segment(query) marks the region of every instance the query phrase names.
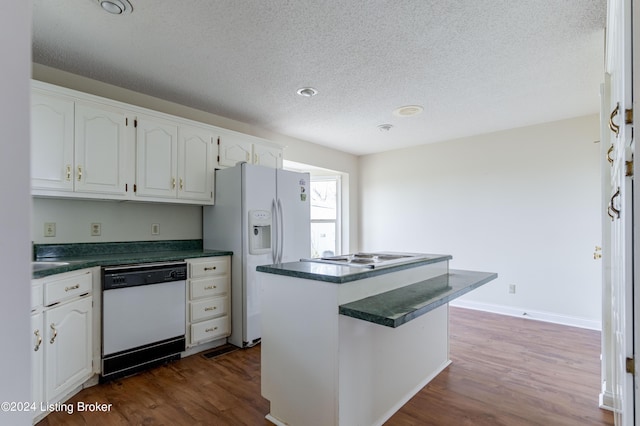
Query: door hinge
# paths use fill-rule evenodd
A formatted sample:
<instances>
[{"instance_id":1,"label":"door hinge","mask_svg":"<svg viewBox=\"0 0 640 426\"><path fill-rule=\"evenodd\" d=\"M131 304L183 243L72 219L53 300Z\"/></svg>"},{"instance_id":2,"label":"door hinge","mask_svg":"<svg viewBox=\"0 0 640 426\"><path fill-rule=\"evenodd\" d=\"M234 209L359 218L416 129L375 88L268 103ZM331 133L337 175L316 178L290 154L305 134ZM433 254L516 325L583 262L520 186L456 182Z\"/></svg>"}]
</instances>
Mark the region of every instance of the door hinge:
<instances>
[{"instance_id":1,"label":"door hinge","mask_svg":"<svg viewBox=\"0 0 640 426\"><path fill-rule=\"evenodd\" d=\"M133 188L134 192L137 192L137 185L135 184L134 183Z\"/></svg>"},{"instance_id":2,"label":"door hinge","mask_svg":"<svg viewBox=\"0 0 640 426\"><path fill-rule=\"evenodd\" d=\"M128 126L128 117L126 117L125 120L125 126Z\"/></svg>"},{"instance_id":3,"label":"door hinge","mask_svg":"<svg viewBox=\"0 0 640 426\"><path fill-rule=\"evenodd\" d=\"M220 157L218 154L217 159L218 164L220 161Z\"/></svg>"},{"instance_id":4,"label":"door hinge","mask_svg":"<svg viewBox=\"0 0 640 426\"><path fill-rule=\"evenodd\" d=\"M220 139L218 136L217 141L217 145L220 145Z\"/></svg>"},{"instance_id":5,"label":"door hinge","mask_svg":"<svg viewBox=\"0 0 640 426\"><path fill-rule=\"evenodd\" d=\"M125 192L128 192L128 184L125 184Z\"/></svg>"},{"instance_id":6,"label":"door hinge","mask_svg":"<svg viewBox=\"0 0 640 426\"><path fill-rule=\"evenodd\" d=\"M633 124L633 109L626 109L625 112L625 124L630 125L628 124Z\"/></svg>"},{"instance_id":7,"label":"door hinge","mask_svg":"<svg viewBox=\"0 0 640 426\"><path fill-rule=\"evenodd\" d=\"M635 362L634 358L631 358L627 357L626 360L626 372L630 374L635 375Z\"/></svg>"},{"instance_id":8,"label":"door hinge","mask_svg":"<svg viewBox=\"0 0 640 426\"><path fill-rule=\"evenodd\" d=\"M633 161L626 161L625 164L626 170L625 175L628 177L633 176Z\"/></svg>"},{"instance_id":9,"label":"door hinge","mask_svg":"<svg viewBox=\"0 0 640 426\"><path fill-rule=\"evenodd\" d=\"M134 119L134 127L137 128L137 119Z\"/></svg>"}]
</instances>

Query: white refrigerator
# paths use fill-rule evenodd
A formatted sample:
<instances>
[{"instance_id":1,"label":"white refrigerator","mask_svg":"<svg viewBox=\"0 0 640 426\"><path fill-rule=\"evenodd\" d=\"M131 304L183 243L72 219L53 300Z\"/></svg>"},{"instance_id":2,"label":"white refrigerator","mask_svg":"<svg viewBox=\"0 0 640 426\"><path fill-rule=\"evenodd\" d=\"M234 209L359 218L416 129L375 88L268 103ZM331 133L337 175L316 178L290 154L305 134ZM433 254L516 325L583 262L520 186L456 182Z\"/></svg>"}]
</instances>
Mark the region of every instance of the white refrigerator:
<instances>
[{"instance_id":1,"label":"white refrigerator","mask_svg":"<svg viewBox=\"0 0 640 426\"><path fill-rule=\"evenodd\" d=\"M252 346L261 340L261 311L256 266L295 261L310 257L310 219L309 174L288 171L243 163L239 163L234 167L215 171L215 205L203 207L203 245L205 249L233 250L231 273L231 335L228 342L239 347Z\"/></svg>"}]
</instances>

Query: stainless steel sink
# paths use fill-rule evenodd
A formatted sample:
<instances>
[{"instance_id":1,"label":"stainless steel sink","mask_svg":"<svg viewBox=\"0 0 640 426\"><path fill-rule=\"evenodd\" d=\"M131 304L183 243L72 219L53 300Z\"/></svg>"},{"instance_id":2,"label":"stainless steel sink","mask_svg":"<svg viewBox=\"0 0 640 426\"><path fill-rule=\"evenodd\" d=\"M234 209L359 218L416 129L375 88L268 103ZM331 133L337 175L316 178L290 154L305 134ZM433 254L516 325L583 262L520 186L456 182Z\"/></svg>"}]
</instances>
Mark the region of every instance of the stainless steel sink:
<instances>
[{"instance_id":1,"label":"stainless steel sink","mask_svg":"<svg viewBox=\"0 0 640 426\"><path fill-rule=\"evenodd\" d=\"M357 253L344 255L306 259L300 259L303 261L349 266L353 267L376 268L386 267L406 263L410 263L431 257L425 254L413 253L396 253L390 252L368 253L361 252Z\"/></svg>"},{"instance_id":2,"label":"stainless steel sink","mask_svg":"<svg viewBox=\"0 0 640 426\"><path fill-rule=\"evenodd\" d=\"M70 264L69 262L53 261L33 261L32 264L32 271L35 272L50 268L69 265Z\"/></svg>"}]
</instances>

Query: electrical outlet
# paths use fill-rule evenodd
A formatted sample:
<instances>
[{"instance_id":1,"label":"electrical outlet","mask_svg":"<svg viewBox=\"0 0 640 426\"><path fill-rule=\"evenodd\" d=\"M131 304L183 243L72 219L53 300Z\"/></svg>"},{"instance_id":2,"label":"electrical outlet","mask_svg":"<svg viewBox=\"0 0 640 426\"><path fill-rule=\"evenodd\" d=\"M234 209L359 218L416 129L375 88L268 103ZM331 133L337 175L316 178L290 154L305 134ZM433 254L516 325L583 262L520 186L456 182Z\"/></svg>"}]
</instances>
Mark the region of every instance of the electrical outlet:
<instances>
[{"instance_id":1,"label":"electrical outlet","mask_svg":"<svg viewBox=\"0 0 640 426\"><path fill-rule=\"evenodd\" d=\"M160 233L160 224L156 223L155 223L151 225L151 234L154 235L159 235Z\"/></svg>"},{"instance_id":2,"label":"electrical outlet","mask_svg":"<svg viewBox=\"0 0 640 426\"><path fill-rule=\"evenodd\" d=\"M101 234L101 223L91 223L91 236L100 236Z\"/></svg>"},{"instance_id":3,"label":"electrical outlet","mask_svg":"<svg viewBox=\"0 0 640 426\"><path fill-rule=\"evenodd\" d=\"M516 285L514 284L510 284L509 287L509 293L511 294L515 294L516 292Z\"/></svg>"},{"instance_id":4,"label":"electrical outlet","mask_svg":"<svg viewBox=\"0 0 640 426\"><path fill-rule=\"evenodd\" d=\"M44 224L44 237L55 237L56 235L56 223L52 222L50 222Z\"/></svg>"}]
</instances>

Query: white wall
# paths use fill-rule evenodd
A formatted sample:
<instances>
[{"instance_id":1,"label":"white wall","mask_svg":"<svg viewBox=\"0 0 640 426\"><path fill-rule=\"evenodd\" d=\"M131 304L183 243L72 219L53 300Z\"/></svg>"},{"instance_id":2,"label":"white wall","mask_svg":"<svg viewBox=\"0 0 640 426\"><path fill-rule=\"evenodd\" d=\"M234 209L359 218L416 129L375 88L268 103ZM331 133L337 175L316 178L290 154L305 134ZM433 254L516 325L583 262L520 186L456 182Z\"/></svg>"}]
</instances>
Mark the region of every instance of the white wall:
<instances>
[{"instance_id":1,"label":"white wall","mask_svg":"<svg viewBox=\"0 0 640 426\"><path fill-rule=\"evenodd\" d=\"M31 224L31 233L34 243L39 244L92 242L142 241L162 240L202 239L202 207L193 206L131 202L99 201L64 199L34 198L33 203L33 214ZM56 237L44 237L44 225L47 221L56 223ZM90 231L91 223L101 223L101 236L91 236ZM160 235L151 235L151 224L160 224Z\"/></svg>"},{"instance_id":2,"label":"white wall","mask_svg":"<svg viewBox=\"0 0 640 426\"><path fill-rule=\"evenodd\" d=\"M599 329L601 318L601 262L593 260L594 247L601 244L599 142L599 118L595 115L367 156L361 158L361 247L365 250L389 250L443 253L453 255L452 268L498 272L500 278L459 299L468 306ZM516 284L516 294L508 294L509 284Z\"/></svg>"},{"instance_id":3,"label":"white wall","mask_svg":"<svg viewBox=\"0 0 640 426\"><path fill-rule=\"evenodd\" d=\"M32 351L30 325L30 239L29 140L29 84L31 52L31 1L19 1L3 6L0 15L0 53L2 57L2 78L0 82L0 127L3 131L0 146L0 196L2 203L0 207L0 233L0 265L2 270L0 306L0 339L2 346L0 369L0 402L30 401L30 358ZM6 412L0 409L0 425L31 425L31 412Z\"/></svg>"},{"instance_id":4,"label":"white wall","mask_svg":"<svg viewBox=\"0 0 640 426\"><path fill-rule=\"evenodd\" d=\"M38 64L32 64L32 70L34 79L92 94L186 118L256 136L270 140L285 147L284 154L285 159L314 166L335 170L349 175L345 190L348 196L346 203L349 212L349 216L351 224L357 224L358 214L358 157L353 155L275 133L243 123L191 108L90 79ZM354 225L349 228L348 233L350 244L350 251L357 250L358 234L358 227ZM150 212L166 207L156 204L150 204L143 208ZM40 224L34 224L38 235L41 235ZM84 216L81 221L85 222L93 220L88 216ZM121 207L126 210L133 207L125 203ZM36 215L40 207L46 204L40 203L36 206ZM73 238L64 234L63 238ZM138 213L124 213L133 215ZM77 209L74 214L78 214Z\"/></svg>"}]
</instances>

